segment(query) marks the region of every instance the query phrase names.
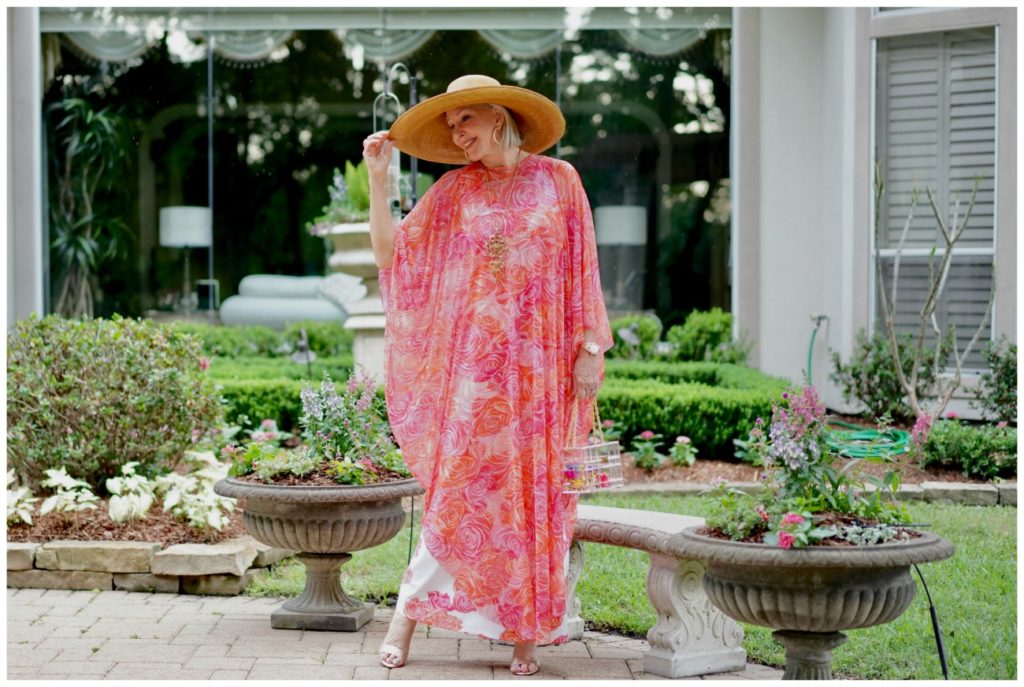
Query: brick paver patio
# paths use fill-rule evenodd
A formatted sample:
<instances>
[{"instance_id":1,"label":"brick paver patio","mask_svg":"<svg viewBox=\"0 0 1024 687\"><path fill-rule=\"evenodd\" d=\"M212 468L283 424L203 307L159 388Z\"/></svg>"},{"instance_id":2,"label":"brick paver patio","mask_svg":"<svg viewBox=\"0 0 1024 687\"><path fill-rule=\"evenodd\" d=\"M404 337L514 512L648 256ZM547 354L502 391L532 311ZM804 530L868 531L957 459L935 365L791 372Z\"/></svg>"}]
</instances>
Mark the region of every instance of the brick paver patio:
<instances>
[{"instance_id":1,"label":"brick paver patio","mask_svg":"<svg viewBox=\"0 0 1024 687\"><path fill-rule=\"evenodd\" d=\"M389 671L378 664L376 653L393 611L378 607L373 620L356 633L275 630L270 627L269 614L282 600L244 597L211 597L145 593L7 589L7 679L515 679L508 670L512 647L432 628L418 627L408 666ZM536 679L661 679L642 673L642 655L646 641L588 631L582 641L538 649L542 668ZM743 672L709 676L705 679L780 679L783 672L750 663Z\"/></svg>"}]
</instances>

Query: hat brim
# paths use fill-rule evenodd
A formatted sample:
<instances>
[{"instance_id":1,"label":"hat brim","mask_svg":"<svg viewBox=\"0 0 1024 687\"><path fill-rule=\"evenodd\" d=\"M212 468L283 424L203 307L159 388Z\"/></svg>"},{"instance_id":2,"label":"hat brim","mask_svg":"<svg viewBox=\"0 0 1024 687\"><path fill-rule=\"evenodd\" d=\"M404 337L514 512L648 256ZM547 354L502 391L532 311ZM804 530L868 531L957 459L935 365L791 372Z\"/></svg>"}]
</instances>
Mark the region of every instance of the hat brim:
<instances>
[{"instance_id":1,"label":"hat brim","mask_svg":"<svg viewBox=\"0 0 1024 687\"><path fill-rule=\"evenodd\" d=\"M389 138L399 150L414 157L435 162L458 165L468 163L463 150L453 143L451 132L444 119L445 112L473 105L488 104L502 105L510 111L523 137L522 150L532 153L540 153L552 147L564 134L565 119L555 103L534 91L514 86L486 86L459 90L434 96L416 105L398 117L390 129Z\"/></svg>"}]
</instances>

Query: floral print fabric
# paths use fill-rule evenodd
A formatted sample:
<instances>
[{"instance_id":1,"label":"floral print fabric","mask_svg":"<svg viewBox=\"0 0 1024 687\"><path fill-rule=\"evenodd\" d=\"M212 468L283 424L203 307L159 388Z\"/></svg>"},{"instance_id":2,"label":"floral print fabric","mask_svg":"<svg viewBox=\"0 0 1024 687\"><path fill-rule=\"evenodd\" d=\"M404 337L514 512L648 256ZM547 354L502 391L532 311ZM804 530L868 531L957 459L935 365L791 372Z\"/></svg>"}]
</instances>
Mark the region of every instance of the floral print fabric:
<instances>
[{"instance_id":1,"label":"floral print fabric","mask_svg":"<svg viewBox=\"0 0 1024 687\"><path fill-rule=\"evenodd\" d=\"M600 286L592 215L577 172L567 162L531 155L518 166L488 169L478 162L443 175L396 229L393 264L379 273L386 314L385 350L386 394L391 427L409 468L425 490L421 546L407 576L399 606L424 622L464 630L466 619L477 615L472 632L496 639L548 643L559 639L566 611L566 562L575 518L575 499L561 493L561 450L565 444L584 442L592 415L589 402L579 402L577 427L569 428L574 393L573 365L588 330L604 351L613 344ZM503 232L508 246L501 271L493 271L485 243L495 232ZM416 565L439 569L440 574L416 575ZM418 578L434 582L407 584Z\"/></svg>"}]
</instances>

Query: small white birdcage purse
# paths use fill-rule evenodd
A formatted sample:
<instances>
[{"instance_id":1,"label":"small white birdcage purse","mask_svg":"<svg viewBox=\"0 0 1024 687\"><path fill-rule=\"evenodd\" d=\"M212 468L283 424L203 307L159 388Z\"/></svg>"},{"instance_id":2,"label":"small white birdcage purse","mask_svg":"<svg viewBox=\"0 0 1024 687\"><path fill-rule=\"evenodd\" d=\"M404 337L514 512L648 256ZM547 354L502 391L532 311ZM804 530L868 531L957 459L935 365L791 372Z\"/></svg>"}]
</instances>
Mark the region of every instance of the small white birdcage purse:
<instances>
[{"instance_id":1,"label":"small white birdcage purse","mask_svg":"<svg viewBox=\"0 0 1024 687\"><path fill-rule=\"evenodd\" d=\"M590 435L585 446L566 446L563 450L563 493L572 494L594 493L624 486L620 446L618 441L606 441L603 434L596 399L593 404L593 410L596 436ZM577 424L578 400L574 399L571 420L569 427L574 429Z\"/></svg>"}]
</instances>

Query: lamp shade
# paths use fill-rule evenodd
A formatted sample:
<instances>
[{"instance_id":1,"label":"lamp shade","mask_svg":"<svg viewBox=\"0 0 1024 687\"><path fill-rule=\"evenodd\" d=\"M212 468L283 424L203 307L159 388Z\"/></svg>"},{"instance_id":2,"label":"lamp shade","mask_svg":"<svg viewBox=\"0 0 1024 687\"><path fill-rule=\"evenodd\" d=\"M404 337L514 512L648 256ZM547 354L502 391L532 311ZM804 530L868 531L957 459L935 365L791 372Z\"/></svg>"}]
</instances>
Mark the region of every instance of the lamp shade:
<instances>
[{"instance_id":1,"label":"lamp shade","mask_svg":"<svg viewBox=\"0 0 1024 687\"><path fill-rule=\"evenodd\" d=\"M170 247L210 247L212 239L212 217L210 208L197 206L170 206L159 209L159 242L161 246Z\"/></svg>"}]
</instances>

